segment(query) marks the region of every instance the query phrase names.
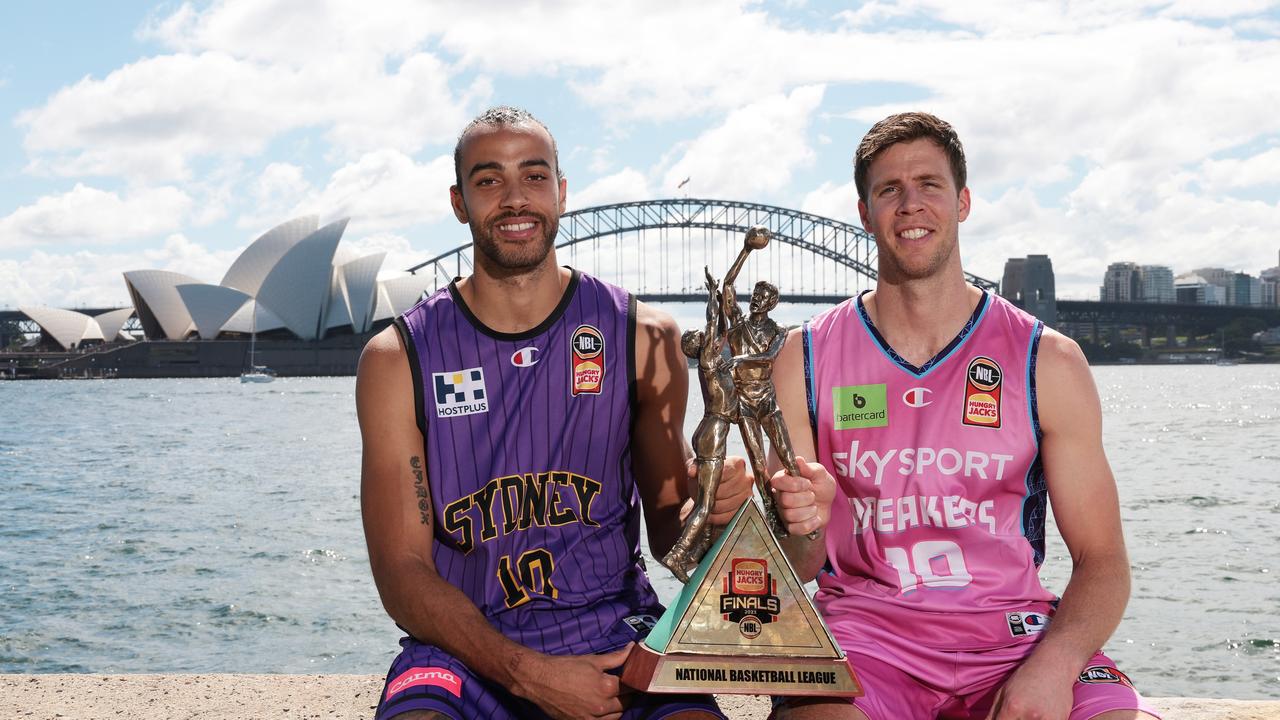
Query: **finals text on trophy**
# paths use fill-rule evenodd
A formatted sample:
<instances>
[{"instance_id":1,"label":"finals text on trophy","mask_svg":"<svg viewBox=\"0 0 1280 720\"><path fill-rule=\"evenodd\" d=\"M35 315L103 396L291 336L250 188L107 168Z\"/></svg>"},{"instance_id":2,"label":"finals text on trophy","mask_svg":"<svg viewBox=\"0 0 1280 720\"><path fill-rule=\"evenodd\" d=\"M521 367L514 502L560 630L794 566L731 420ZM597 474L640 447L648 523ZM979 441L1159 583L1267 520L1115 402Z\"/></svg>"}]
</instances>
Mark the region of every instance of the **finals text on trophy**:
<instances>
[{"instance_id":1,"label":"finals text on trophy","mask_svg":"<svg viewBox=\"0 0 1280 720\"><path fill-rule=\"evenodd\" d=\"M848 661L815 609L777 540L786 533L767 490L763 439L766 435L788 474L799 475L770 374L787 332L767 316L778 302L778 289L763 280L753 288L749 314L742 314L734 297L733 284L749 253L769 245L768 229L756 226L747 232L744 245L721 285L707 271L707 320L704 330L684 333L682 351L697 361L706 410L692 439L699 482L698 499L675 545L661 561L686 585L643 643L636 646L625 663L622 683L647 692L710 692L728 694L850 696L863 694ZM752 499L747 500L714 544L706 520L724 464L729 430L736 425L740 430L757 481L764 510Z\"/></svg>"}]
</instances>

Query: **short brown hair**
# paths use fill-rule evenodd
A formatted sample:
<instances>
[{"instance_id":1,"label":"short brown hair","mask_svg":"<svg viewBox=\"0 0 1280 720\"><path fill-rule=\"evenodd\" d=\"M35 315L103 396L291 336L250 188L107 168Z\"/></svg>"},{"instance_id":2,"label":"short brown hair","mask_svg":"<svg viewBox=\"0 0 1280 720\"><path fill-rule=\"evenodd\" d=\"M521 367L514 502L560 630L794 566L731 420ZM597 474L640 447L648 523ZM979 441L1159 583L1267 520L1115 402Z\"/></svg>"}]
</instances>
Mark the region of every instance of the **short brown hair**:
<instances>
[{"instance_id":1,"label":"short brown hair","mask_svg":"<svg viewBox=\"0 0 1280 720\"><path fill-rule=\"evenodd\" d=\"M958 193L967 185L967 171L964 150L956 132L950 124L933 115L922 112L907 112L889 116L873 125L860 142L854 157L854 176L859 199L865 203L868 195L867 178L871 164L880 153L892 145L924 138L933 141L946 153Z\"/></svg>"}]
</instances>

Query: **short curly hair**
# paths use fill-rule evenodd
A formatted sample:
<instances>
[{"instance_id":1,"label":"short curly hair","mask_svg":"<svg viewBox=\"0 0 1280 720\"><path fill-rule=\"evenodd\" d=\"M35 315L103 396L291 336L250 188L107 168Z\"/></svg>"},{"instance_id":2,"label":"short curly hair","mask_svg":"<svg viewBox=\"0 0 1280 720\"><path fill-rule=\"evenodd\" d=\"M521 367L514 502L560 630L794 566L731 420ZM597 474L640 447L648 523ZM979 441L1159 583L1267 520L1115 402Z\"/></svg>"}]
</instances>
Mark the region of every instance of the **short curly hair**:
<instances>
[{"instance_id":1,"label":"short curly hair","mask_svg":"<svg viewBox=\"0 0 1280 720\"><path fill-rule=\"evenodd\" d=\"M558 159L558 151L555 139L547 126L525 109L512 106L503 105L489 108L469 122L459 134L454 150L455 180L457 186L462 187L460 167L460 159L461 148L467 136L476 128L482 126L507 126L536 125L544 129L551 139L557 179L563 179Z\"/></svg>"}]
</instances>

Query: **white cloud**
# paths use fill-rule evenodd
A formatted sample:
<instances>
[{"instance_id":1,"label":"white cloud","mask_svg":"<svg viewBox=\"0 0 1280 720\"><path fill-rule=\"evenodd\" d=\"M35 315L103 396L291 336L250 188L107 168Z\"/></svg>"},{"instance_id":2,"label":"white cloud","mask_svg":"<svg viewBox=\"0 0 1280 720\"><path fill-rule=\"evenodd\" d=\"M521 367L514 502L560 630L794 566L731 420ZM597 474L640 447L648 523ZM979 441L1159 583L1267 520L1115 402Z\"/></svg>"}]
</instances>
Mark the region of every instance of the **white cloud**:
<instances>
[{"instance_id":1,"label":"white cloud","mask_svg":"<svg viewBox=\"0 0 1280 720\"><path fill-rule=\"evenodd\" d=\"M404 236L392 233L380 233L353 239L345 236L342 242L359 256L363 256L379 252L386 253L379 275L382 279L402 274L408 268L416 265L437 253L413 247L410 241Z\"/></svg>"},{"instance_id":2,"label":"white cloud","mask_svg":"<svg viewBox=\"0 0 1280 720\"><path fill-rule=\"evenodd\" d=\"M848 182L841 184L830 182L824 182L819 187L805 195L799 206L802 211L825 217L850 223L860 227L861 223L857 209L858 196L854 182L851 178Z\"/></svg>"},{"instance_id":3,"label":"white cloud","mask_svg":"<svg viewBox=\"0 0 1280 720\"><path fill-rule=\"evenodd\" d=\"M386 69L386 58L337 53L301 67L264 64L212 50L195 55L179 54L144 59L116 70L100 80L88 77L58 92L42 106L19 113L16 123L26 132L24 146L32 158L28 172L75 176L84 175L120 176L149 182L191 178L193 163L200 159L230 160L261 154L271 141L289 131L313 128L326 134L338 159L384 147L412 153L428 145L447 143L467 119L467 107L491 94L490 82L481 78L456 97L449 87L450 74L442 62L430 54L419 53L404 59L392 73Z\"/></svg>"},{"instance_id":4,"label":"white cloud","mask_svg":"<svg viewBox=\"0 0 1280 720\"><path fill-rule=\"evenodd\" d=\"M348 232L376 232L423 223L432 223L452 216L448 191L454 180L453 155L441 155L422 165L403 153L393 150L379 150L364 155L334 172L326 187L299 203L288 216L295 216L313 213L328 217L352 217L352 224Z\"/></svg>"},{"instance_id":5,"label":"white cloud","mask_svg":"<svg viewBox=\"0 0 1280 720\"><path fill-rule=\"evenodd\" d=\"M794 90L790 94L767 97L730 113L722 124L707 131L688 144L683 153L664 173L662 187L675 187L686 178L691 178L687 190L695 196L754 201L787 188L795 170L813 163L814 155L807 136L813 113L822 100L823 86L806 86Z\"/></svg>"},{"instance_id":6,"label":"white cloud","mask_svg":"<svg viewBox=\"0 0 1280 720\"><path fill-rule=\"evenodd\" d=\"M571 184L567 191L567 207L569 211L595 206L613 203L645 200L653 197L644 174L629 167L616 173L599 179L581 190L575 191Z\"/></svg>"},{"instance_id":7,"label":"white cloud","mask_svg":"<svg viewBox=\"0 0 1280 720\"><path fill-rule=\"evenodd\" d=\"M1225 193L1233 190L1263 186L1274 186L1280 183L1280 146L1246 158L1232 158L1220 160L1208 160L1201 164L1198 173L1204 191L1211 194Z\"/></svg>"},{"instance_id":8,"label":"white cloud","mask_svg":"<svg viewBox=\"0 0 1280 720\"><path fill-rule=\"evenodd\" d=\"M100 245L148 238L177 230L192 210L192 200L185 192L173 187L145 188L130 191L124 196L77 183L72 190L62 194L42 197L32 204L20 207L0 220L0 249L14 249L44 245Z\"/></svg>"},{"instance_id":9,"label":"white cloud","mask_svg":"<svg viewBox=\"0 0 1280 720\"><path fill-rule=\"evenodd\" d=\"M36 250L23 260L0 260L0 288L4 288L0 305L43 305L66 308L89 307L123 307L131 304L122 272L138 269L160 269L183 273L207 282L217 283L239 251L211 251L179 234L168 237L160 247L134 252L112 252L82 251L62 253Z\"/></svg>"}]
</instances>

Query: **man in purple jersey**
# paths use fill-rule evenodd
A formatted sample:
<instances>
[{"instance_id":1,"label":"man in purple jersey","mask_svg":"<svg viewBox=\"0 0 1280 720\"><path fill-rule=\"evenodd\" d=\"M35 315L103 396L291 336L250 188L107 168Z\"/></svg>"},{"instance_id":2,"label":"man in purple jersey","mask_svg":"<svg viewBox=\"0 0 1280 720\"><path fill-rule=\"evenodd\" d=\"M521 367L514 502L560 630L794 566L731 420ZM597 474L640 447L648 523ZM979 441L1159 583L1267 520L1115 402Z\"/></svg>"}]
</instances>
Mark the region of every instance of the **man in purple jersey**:
<instances>
[{"instance_id":1,"label":"man in purple jersey","mask_svg":"<svg viewBox=\"0 0 1280 720\"><path fill-rule=\"evenodd\" d=\"M378 718L723 718L710 696L643 696L620 687L617 674L631 647L661 610L643 572L638 543L639 511L642 507L651 550L661 557L680 533L680 516L690 505L691 450L682 435L688 371L679 349L677 328L671 317L592 277L557 265L554 243L567 185L560 173L554 140L545 126L523 110L495 107L466 126L455 149L457 184L449 190L456 217L471 227L475 272L424 300L369 342L360 360L356 396L363 443L362 512L373 574L386 611L407 634L380 698ZM739 457L727 465L710 521L724 525L751 491L751 479Z\"/></svg>"},{"instance_id":2,"label":"man in purple jersey","mask_svg":"<svg viewBox=\"0 0 1280 720\"><path fill-rule=\"evenodd\" d=\"M779 472L770 480L791 533L785 549L802 578L818 577L817 603L862 681L866 695L852 700L810 698L778 703L777 720L919 718L1129 720L1155 714L1100 649L1120 622L1130 585L1115 482L1102 448L1100 402L1087 364L1077 345L1007 302L965 282L958 245L958 228L971 210L963 150L952 126L926 113L905 113L884 119L868 131L854 156L859 215L877 242L879 273L875 289L824 312L791 334L775 367L778 398L798 454L822 464L802 463L810 476L797 479ZM1060 601L1039 584L1036 570L1044 557L1045 501L1051 499L1058 528L1070 552L1074 571ZM804 534L822 528L816 542Z\"/></svg>"}]
</instances>

